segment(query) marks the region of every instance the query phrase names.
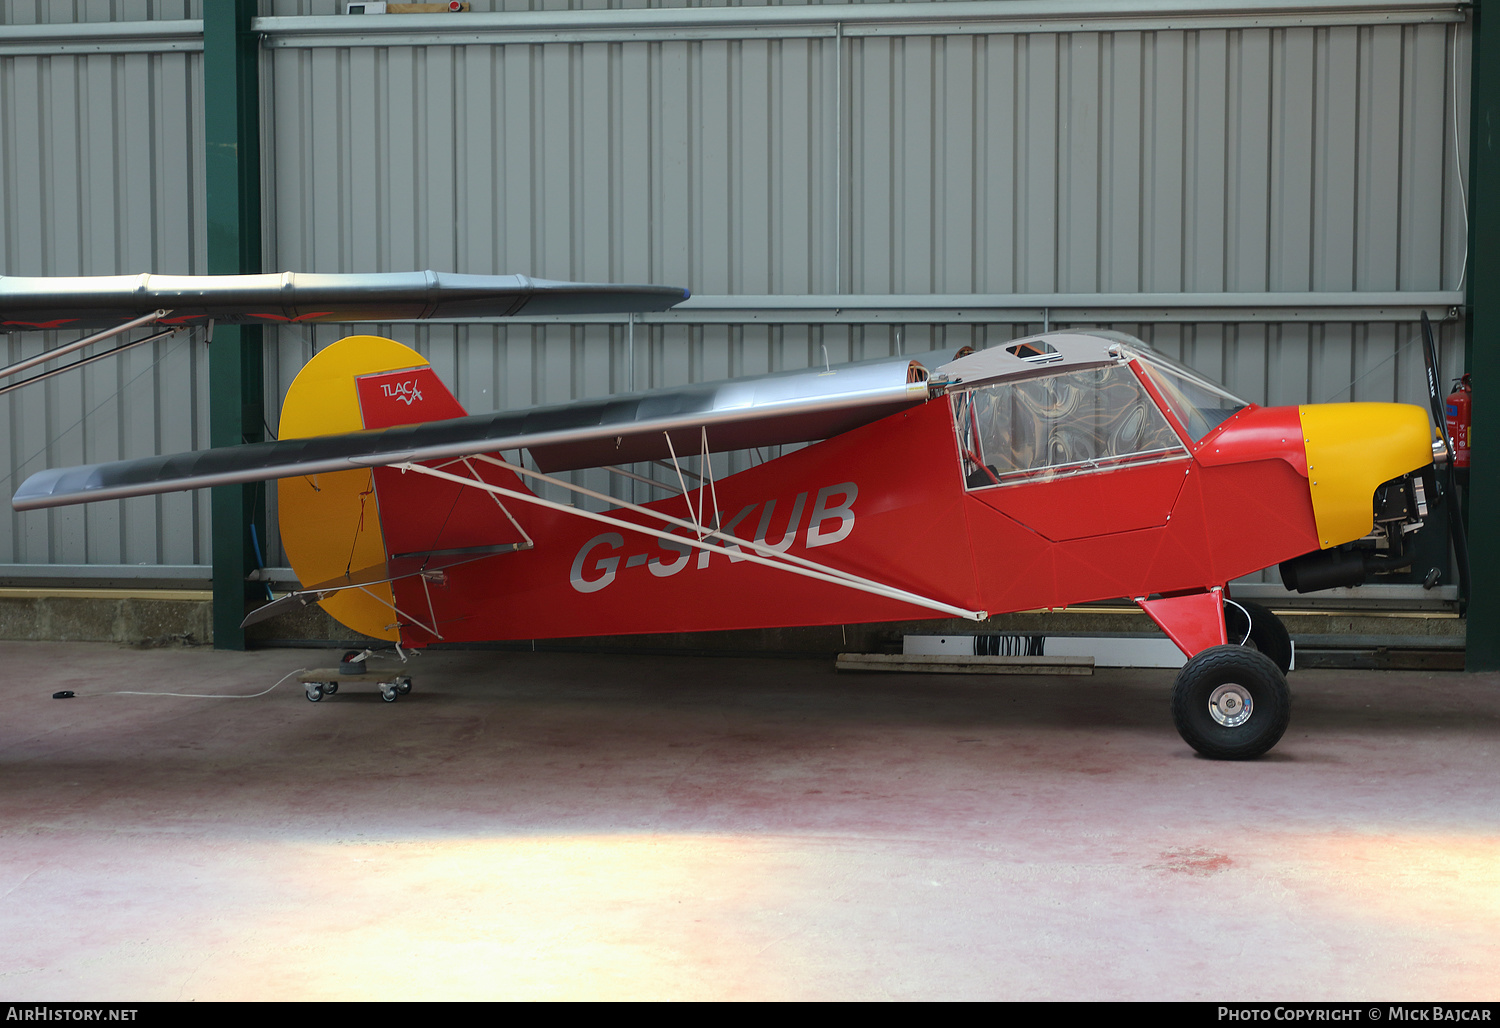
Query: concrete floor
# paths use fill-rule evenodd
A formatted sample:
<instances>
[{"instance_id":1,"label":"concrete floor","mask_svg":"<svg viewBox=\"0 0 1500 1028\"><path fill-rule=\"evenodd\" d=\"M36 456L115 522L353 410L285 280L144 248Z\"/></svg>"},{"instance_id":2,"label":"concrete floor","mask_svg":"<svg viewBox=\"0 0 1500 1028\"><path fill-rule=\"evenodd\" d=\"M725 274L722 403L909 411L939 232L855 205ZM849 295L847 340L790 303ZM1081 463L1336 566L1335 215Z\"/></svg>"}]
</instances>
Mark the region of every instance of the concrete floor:
<instances>
[{"instance_id":1,"label":"concrete floor","mask_svg":"<svg viewBox=\"0 0 1500 1028\"><path fill-rule=\"evenodd\" d=\"M392 705L359 685L312 705L292 681L256 700L96 695L111 688L249 694L327 655L312 651L129 650L104 644L0 643L0 996L16 1000L498 998L1497 999L1500 985L1500 676L1431 672L1297 672L1292 730L1266 760L1222 764L1198 758L1176 737L1167 710L1170 672L1109 672L1073 679L835 674L827 661L492 653L428 653L414 663L415 692Z\"/></svg>"}]
</instances>

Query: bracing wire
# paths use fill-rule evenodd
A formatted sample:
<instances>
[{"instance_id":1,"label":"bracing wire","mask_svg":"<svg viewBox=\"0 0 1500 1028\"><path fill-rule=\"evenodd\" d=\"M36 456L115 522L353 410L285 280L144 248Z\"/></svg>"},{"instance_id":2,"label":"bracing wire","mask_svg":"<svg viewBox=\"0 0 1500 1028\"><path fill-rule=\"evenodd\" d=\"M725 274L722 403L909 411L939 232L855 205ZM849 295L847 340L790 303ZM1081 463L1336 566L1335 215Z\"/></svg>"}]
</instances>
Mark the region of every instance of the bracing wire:
<instances>
[{"instance_id":1,"label":"bracing wire","mask_svg":"<svg viewBox=\"0 0 1500 1028\"><path fill-rule=\"evenodd\" d=\"M1450 60L1451 102L1450 107L1453 132L1453 148L1455 173L1460 192L1461 206L1465 226L1464 247L1464 255L1461 267L1461 273L1457 289L1462 290L1465 282L1469 255L1468 250L1469 223L1467 198L1459 146L1457 59L1457 44L1460 25L1454 24L1452 30L1452 37L1450 47Z\"/></svg>"},{"instance_id":2,"label":"bracing wire","mask_svg":"<svg viewBox=\"0 0 1500 1028\"><path fill-rule=\"evenodd\" d=\"M1399 347L1388 356L1362 373L1350 382L1331 393L1323 402L1332 402L1334 398L1347 391L1352 391L1353 387L1361 381L1398 357L1413 345L1418 337L1414 336Z\"/></svg>"},{"instance_id":3,"label":"bracing wire","mask_svg":"<svg viewBox=\"0 0 1500 1028\"><path fill-rule=\"evenodd\" d=\"M130 386L147 374L151 372L168 356L172 354L191 338L191 333L180 338L177 343L166 349L150 364L110 394L68 426L46 441L39 450L13 467L10 472L0 479L0 485L4 485L13 479L16 474L37 459L45 454L57 443L96 413L107 404L115 400Z\"/></svg>"}]
</instances>

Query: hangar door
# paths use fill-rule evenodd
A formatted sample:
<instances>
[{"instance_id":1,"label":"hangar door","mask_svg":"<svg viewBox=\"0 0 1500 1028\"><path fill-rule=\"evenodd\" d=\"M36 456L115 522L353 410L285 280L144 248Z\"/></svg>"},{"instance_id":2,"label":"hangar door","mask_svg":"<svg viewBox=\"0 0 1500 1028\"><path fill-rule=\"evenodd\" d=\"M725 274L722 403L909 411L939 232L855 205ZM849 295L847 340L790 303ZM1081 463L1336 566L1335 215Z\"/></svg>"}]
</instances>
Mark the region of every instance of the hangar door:
<instances>
[{"instance_id":1,"label":"hangar door","mask_svg":"<svg viewBox=\"0 0 1500 1028\"><path fill-rule=\"evenodd\" d=\"M1278 404L1346 399L1422 401L1422 372L1413 326L1421 309L1438 319L1446 366L1459 364L1465 231L1461 175L1467 148L1468 30L1458 6L1369 2L1356 11L1304 2L1152 18L1112 0L1019 16L1004 2L576 10L472 13L461 20L333 17L339 4L279 0L255 26L261 34L267 266L310 271L435 270L680 283L696 294L692 308L632 321L602 318L376 328L426 353L469 410L506 408L862 357L989 346L1048 326L1101 325L1133 333L1250 400ZM191 157L199 116L192 48L166 35L137 53L99 53L61 31L51 54L0 53L6 157L4 274L201 270L201 158ZM144 378L89 371L81 386L0 400L13 431L5 475L54 464L142 455L201 434L201 410L164 397L204 394L196 350L160 356ZM0 559L21 565L78 564L117 576L143 566L207 565L206 501L182 498L0 518ZM325 326L270 333L269 410L308 355L344 333ZM1449 594L1406 584L1393 594L1415 604ZM129 432L89 431L110 409ZM12 336L13 358L41 344Z\"/></svg>"}]
</instances>

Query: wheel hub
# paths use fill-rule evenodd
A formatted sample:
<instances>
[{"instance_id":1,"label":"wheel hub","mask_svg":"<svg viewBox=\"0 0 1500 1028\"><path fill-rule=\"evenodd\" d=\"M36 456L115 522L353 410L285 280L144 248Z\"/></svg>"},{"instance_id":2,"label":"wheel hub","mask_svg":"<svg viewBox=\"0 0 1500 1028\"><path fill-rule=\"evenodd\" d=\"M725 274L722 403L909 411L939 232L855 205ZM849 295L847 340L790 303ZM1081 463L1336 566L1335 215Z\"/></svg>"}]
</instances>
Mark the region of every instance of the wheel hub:
<instances>
[{"instance_id":1,"label":"wheel hub","mask_svg":"<svg viewBox=\"0 0 1500 1028\"><path fill-rule=\"evenodd\" d=\"M1208 705L1210 714L1219 725L1230 728L1244 724L1250 718L1253 708L1253 701L1248 691L1241 685L1234 683L1218 686L1209 697Z\"/></svg>"}]
</instances>

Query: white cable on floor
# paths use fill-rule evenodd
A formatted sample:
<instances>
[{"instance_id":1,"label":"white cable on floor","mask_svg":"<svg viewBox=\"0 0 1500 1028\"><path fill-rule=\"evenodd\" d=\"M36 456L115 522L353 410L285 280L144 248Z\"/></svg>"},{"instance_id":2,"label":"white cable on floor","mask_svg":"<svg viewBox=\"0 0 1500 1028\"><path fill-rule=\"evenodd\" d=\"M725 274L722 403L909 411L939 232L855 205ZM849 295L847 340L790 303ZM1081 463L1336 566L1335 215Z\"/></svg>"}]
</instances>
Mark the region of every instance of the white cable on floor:
<instances>
[{"instance_id":1,"label":"white cable on floor","mask_svg":"<svg viewBox=\"0 0 1500 1028\"><path fill-rule=\"evenodd\" d=\"M82 694L88 696L121 695L152 696L159 696L183 698L238 699L245 699L256 698L266 695L293 676L308 671L308 668L298 668L286 675L266 690L253 694L191 694L168 692L117 691Z\"/></svg>"}]
</instances>

